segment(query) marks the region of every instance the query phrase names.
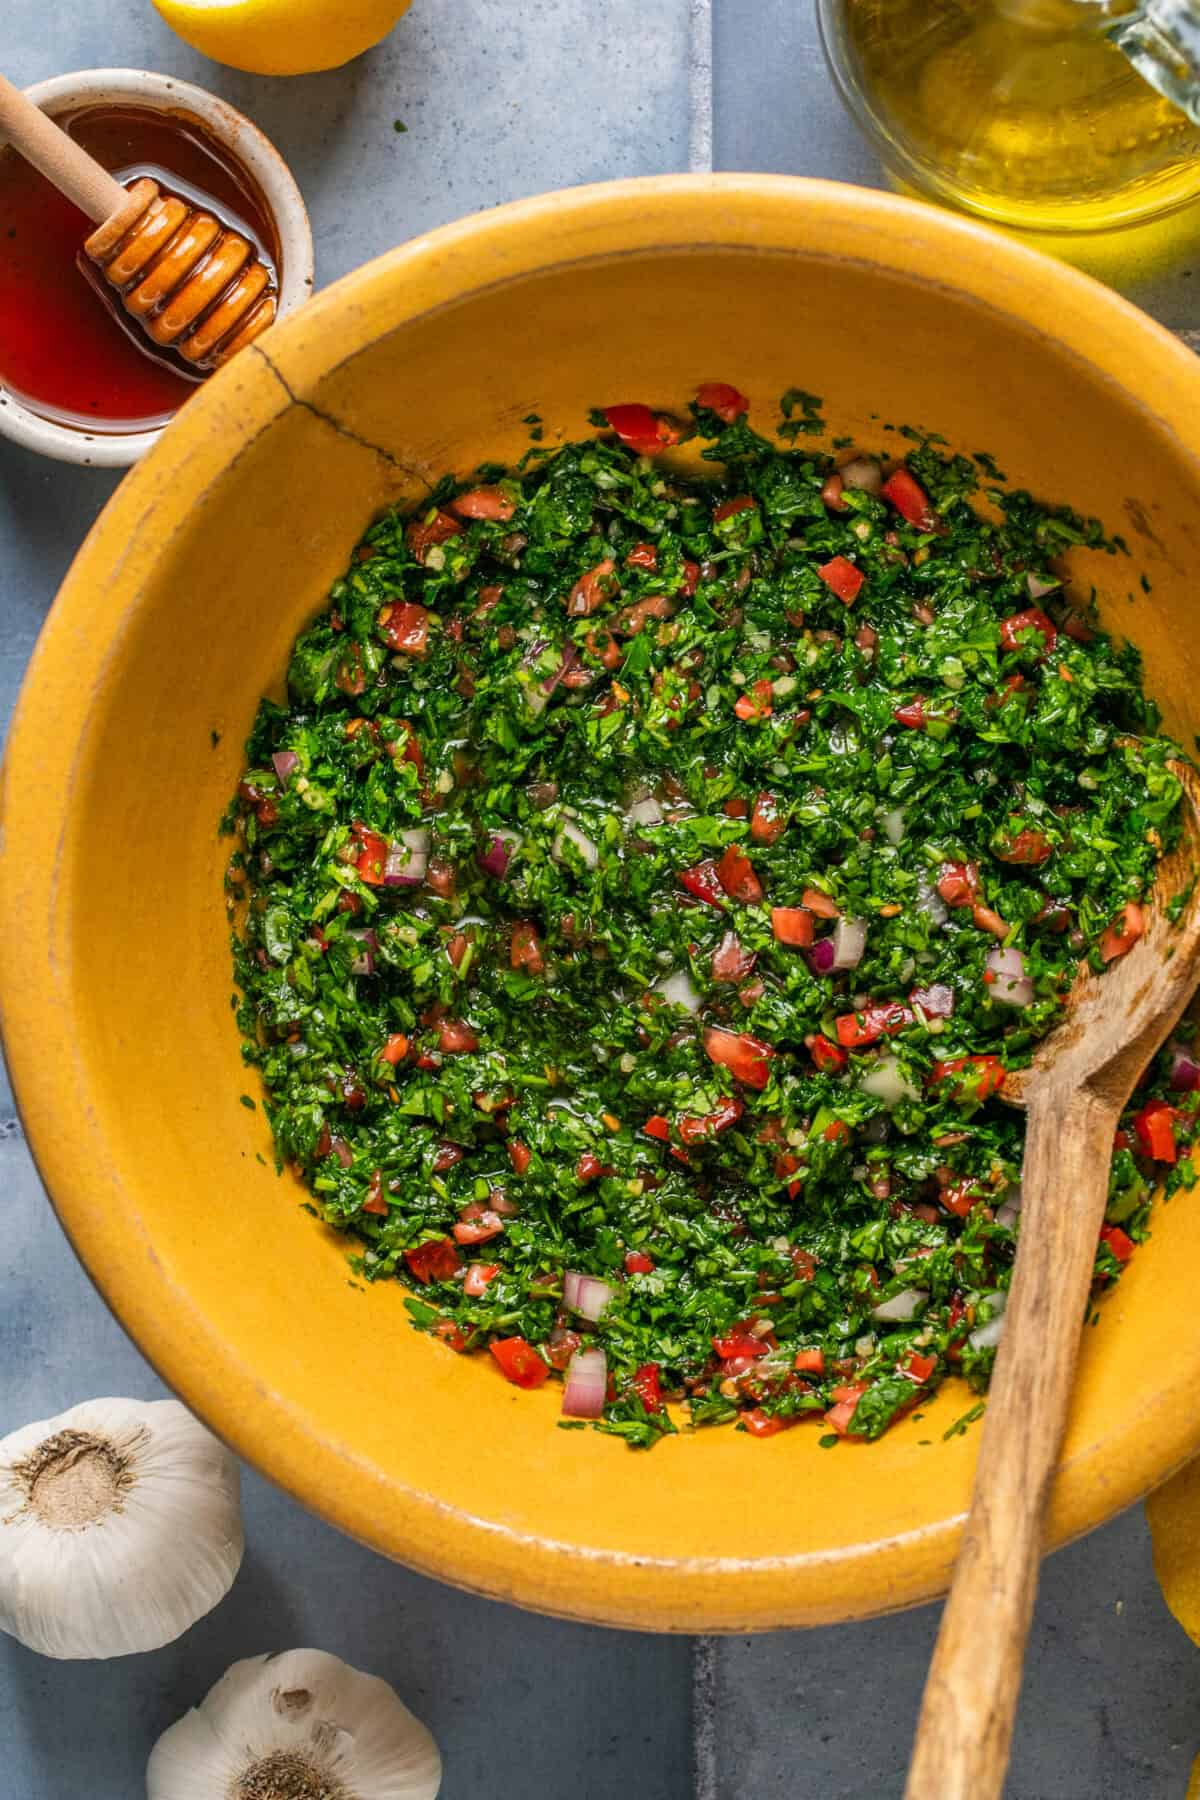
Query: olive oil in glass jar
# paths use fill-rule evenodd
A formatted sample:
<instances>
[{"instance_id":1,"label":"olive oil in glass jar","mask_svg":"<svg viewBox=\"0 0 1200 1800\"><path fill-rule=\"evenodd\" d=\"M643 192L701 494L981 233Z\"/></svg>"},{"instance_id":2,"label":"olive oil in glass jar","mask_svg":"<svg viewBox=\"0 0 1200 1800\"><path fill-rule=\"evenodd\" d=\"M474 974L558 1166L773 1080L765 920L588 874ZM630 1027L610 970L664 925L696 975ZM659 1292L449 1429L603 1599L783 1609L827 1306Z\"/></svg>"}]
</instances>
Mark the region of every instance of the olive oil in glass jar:
<instances>
[{"instance_id":1,"label":"olive oil in glass jar","mask_svg":"<svg viewBox=\"0 0 1200 1800\"><path fill-rule=\"evenodd\" d=\"M1038 231L1105 230L1171 211L1200 196L1200 0L819 0L822 35L832 71L850 110L873 138L896 179L984 217Z\"/></svg>"}]
</instances>

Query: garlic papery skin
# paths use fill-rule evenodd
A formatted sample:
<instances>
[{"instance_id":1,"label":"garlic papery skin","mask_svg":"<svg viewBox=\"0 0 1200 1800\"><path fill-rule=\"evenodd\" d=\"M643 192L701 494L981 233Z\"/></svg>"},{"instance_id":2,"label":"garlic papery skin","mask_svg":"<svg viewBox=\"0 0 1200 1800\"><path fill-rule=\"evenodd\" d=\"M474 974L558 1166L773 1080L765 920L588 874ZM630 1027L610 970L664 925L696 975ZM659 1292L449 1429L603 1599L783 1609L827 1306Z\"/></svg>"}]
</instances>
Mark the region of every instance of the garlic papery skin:
<instances>
[{"instance_id":1,"label":"garlic papery skin","mask_svg":"<svg viewBox=\"0 0 1200 1800\"><path fill-rule=\"evenodd\" d=\"M308 1648L235 1662L201 1703L163 1733L152 1751L147 1770L147 1800L434 1800L441 1783L441 1758L431 1734L383 1680L355 1669L330 1654Z\"/></svg>"},{"instance_id":2,"label":"garlic papery skin","mask_svg":"<svg viewBox=\"0 0 1200 1800\"><path fill-rule=\"evenodd\" d=\"M102 1398L82 1403L53 1419L36 1422L0 1440L0 1628L40 1654L58 1658L104 1658L156 1649L178 1637L226 1596L240 1566L244 1543L240 1511L238 1465L229 1451L178 1402Z\"/></svg>"}]
</instances>

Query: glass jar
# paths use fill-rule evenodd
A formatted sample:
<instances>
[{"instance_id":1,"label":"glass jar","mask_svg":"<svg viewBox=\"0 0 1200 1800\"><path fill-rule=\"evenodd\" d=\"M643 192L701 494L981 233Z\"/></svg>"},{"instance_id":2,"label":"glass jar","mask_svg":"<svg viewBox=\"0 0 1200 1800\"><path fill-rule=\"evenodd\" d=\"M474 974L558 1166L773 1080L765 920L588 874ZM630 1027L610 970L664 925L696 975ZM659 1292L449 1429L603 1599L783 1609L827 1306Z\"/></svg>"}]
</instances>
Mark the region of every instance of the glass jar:
<instances>
[{"instance_id":1,"label":"glass jar","mask_svg":"<svg viewBox=\"0 0 1200 1800\"><path fill-rule=\"evenodd\" d=\"M825 53L843 98L899 182L993 220L1051 233L1109 229L1171 211L1200 196L1200 0L817 0Z\"/></svg>"}]
</instances>

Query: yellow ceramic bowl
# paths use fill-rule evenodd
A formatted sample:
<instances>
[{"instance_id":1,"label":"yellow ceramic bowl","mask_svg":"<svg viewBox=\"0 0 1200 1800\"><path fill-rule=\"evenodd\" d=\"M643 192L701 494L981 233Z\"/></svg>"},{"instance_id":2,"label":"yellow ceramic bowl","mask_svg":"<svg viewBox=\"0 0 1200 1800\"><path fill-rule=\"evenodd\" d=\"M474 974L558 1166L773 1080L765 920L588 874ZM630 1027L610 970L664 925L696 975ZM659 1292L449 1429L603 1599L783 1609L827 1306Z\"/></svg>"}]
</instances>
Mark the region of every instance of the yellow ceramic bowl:
<instances>
[{"instance_id":1,"label":"yellow ceramic bowl","mask_svg":"<svg viewBox=\"0 0 1200 1800\"><path fill-rule=\"evenodd\" d=\"M521 452L534 409L553 440L582 430L589 407L630 398L678 409L703 378L736 381L768 422L777 396L795 382L823 395L832 430L878 442L881 423L921 422L965 450L989 449L1012 480L1096 515L1128 537L1133 557L1081 559L1110 623L1138 638L1169 728L1189 744L1200 725L1200 645L1193 608L1200 563L1200 366L1160 328L1088 279L951 216L884 195L779 178L668 178L567 193L484 214L398 250L328 290L215 379L125 482L89 537L59 595L34 659L6 755L0 945L5 1041L30 1139L65 1228L105 1296L166 1381L237 1450L315 1510L380 1551L455 1583L551 1612L645 1628L734 1630L838 1620L919 1602L947 1584L979 1436L942 1437L972 1399L958 1383L877 1445L820 1450L814 1430L759 1443L726 1429L677 1438L641 1456L609 1437L556 1431L558 1388L530 1395L409 1328L400 1285L365 1290L347 1277L347 1246L299 1208L299 1186L275 1175L262 1111L248 1112L234 1020L221 876L229 847L215 835L260 691L278 684L288 651L371 516L439 472ZM1089 1332L1050 1529L1058 1543L1100 1522L1174 1469L1200 1445L1200 1219L1184 1196L1157 1212L1153 1238Z\"/></svg>"}]
</instances>

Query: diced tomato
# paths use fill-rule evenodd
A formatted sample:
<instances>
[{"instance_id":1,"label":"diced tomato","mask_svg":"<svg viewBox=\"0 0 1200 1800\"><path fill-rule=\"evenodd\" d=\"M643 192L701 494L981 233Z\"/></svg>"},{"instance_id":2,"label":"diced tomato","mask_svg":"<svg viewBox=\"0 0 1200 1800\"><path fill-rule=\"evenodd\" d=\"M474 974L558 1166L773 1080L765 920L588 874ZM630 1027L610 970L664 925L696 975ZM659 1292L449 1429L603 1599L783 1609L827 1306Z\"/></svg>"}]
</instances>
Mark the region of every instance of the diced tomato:
<instances>
[{"instance_id":1,"label":"diced tomato","mask_svg":"<svg viewBox=\"0 0 1200 1800\"><path fill-rule=\"evenodd\" d=\"M874 1042L884 1035L893 1035L914 1021L912 1009L899 1002L869 1002L860 1012L841 1015L835 1020L839 1044L845 1048L855 1048Z\"/></svg>"},{"instance_id":2,"label":"diced tomato","mask_svg":"<svg viewBox=\"0 0 1200 1800\"><path fill-rule=\"evenodd\" d=\"M820 1348L804 1349L796 1353L793 1363L794 1370L799 1373L813 1375L819 1378L825 1374L825 1354Z\"/></svg>"},{"instance_id":3,"label":"diced tomato","mask_svg":"<svg viewBox=\"0 0 1200 1800\"><path fill-rule=\"evenodd\" d=\"M820 498L823 504L831 510L840 513L847 511L848 504L844 496L845 481L840 473L835 471L826 478L820 490Z\"/></svg>"},{"instance_id":4,"label":"diced tomato","mask_svg":"<svg viewBox=\"0 0 1200 1800\"><path fill-rule=\"evenodd\" d=\"M355 822L351 829L357 844L357 853L354 866L359 877L369 886L381 885L384 878L384 870L388 854L388 845L386 839L360 822Z\"/></svg>"},{"instance_id":5,"label":"diced tomato","mask_svg":"<svg viewBox=\"0 0 1200 1800\"><path fill-rule=\"evenodd\" d=\"M478 1298L483 1296L491 1282L498 1277L501 1272L500 1265L472 1263L468 1268L463 1285L464 1295L473 1298Z\"/></svg>"},{"instance_id":6,"label":"diced tomato","mask_svg":"<svg viewBox=\"0 0 1200 1800\"><path fill-rule=\"evenodd\" d=\"M642 543L635 546L625 557L625 567L654 571L658 568L658 548L652 543Z\"/></svg>"},{"instance_id":7,"label":"diced tomato","mask_svg":"<svg viewBox=\"0 0 1200 1800\"><path fill-rule=\"evenodd\" d=\"M473 1245L487 1242L502 1234L504 1227L503 1219L495 1212L486 1208L480 1203L475 1203L466 1208L461 1219L452 1229L455 1242L464 1245Z\"/></svg>"},{"instance_id":8,"label":"diced tomato","mask_svg":"<svg viewBox=\"0 0 1200 1800\"><path fill-rule=\"evenodd\" d=\"M726 893L718 874L718 864L710 858L692 867L679 872L678 878L686 890L698 899L715 906L723 906L726 898Z\"/></svg>"},{"instance_id":9,"label":"diced tomato","mask_svg":"<svg viewBox=\"0 0 1200 1800\"><path fill-rule=\"evenodd\" d=\"M741 796L731 796L723 802L722 811L728 817L740 819L746 818L749 810L746 800Z\"/></svg>"},{"instance_id":10,"label":"diced tomato","mask_svg":"<svg viewBox=\"0 0 1200 1800\"><path fill-rule=\"evenodd\" d=\"M1127 903L1122 909L1116 920L1106 929L1099 942L1100 955L1106 964L1126 954L1145 932L1145 918L1143 908L1135 903Z\"/></svg>"},{"instance_id":11,"label":"diced tomato","mask_svg":"<svg viewBox=\"0 0 1200 1800\"><path fill-rule=\"evenodd\" d=\"M835 1405L824 1414L824 1422L839 1436L851 1435L850 1426L859 1401L868 1388L866 1383L842 1384L831 1391Z\"/></svg>"},{"instance_id":12,"label":"diced tomato","mask_svg":"<svg viewBox=\"0 0 1200 1800\"><path fill-rule=\"evenodd\" d=\"M1022 866L1037 866L1046 862L1053 854L1053 847L1044 833L1031 829L1022 829L1010 839L1005 840L1003 847L994 850L997 859L1008 864Z\"/></svg>"},{"instance_id":13,"label":"diced tomato","mask_svg":"<svg viewBox=\"0 0 1200 1800\"><path fill-rule=\"evenodd\" d=\"M449 1280L461 1265L456 1245L450 1237L440 1239L424 1243L404 1252L405 1259L410 1271L416 1279L424 1283Z\"/></svg>"},{"instance_id":14,"label":"diced tomato","mask_svg":"<svg viewBox=\"0 0 1200 1800\"><path fill-rule=\"evenodd\" d=\"M850 1138L850 1128L843 1119L835 1119L825 1126L822 1135L824 1142L844 1142Z\"/></svg>"},{"instance_id":15,"label":"diced tomato","mask_svg":"<svg viewBox=\"0 0 1200 1800\"><path fill-rule=\"evenodd\" d=\"M643 1405L648 1413L657 1413L662 1410L663 1402L660 1383L659 1365L655 1363L648 1363L638 1368L631 1379L631 1387L641 1400Z\"/></svg>"},{"instance_id":16,"label":"diced tomato","mask_svg":"<svg viewBox=\"0 0 1200 1800\"><path fill-rule=\"evenodd\" d=\"M732 1032L718 1027L710 1027L705 1030L703 1040L705 1051L714 1063L728 1068L736 1080L749 1087L760 1090L766 1087L770 1077L769 1061L775 1054L773 1047L748 1034Z\"/></svg>"},{"instance_id":17,"label":"diced tomato","mask_svg":"<svg viewBox=\"0 0 1200 1800\"><path fill-rule=\"evenodd\" d=\"M892 715L896 722L910 729L923 729L927 722L926 701L924 696L916 696L913 700L893 709Z\"/></svg>"},{"instance_id":18,"label":"diced tomato","mask_svg":"<svg viewBox=\"0 0 1200 1800\"><path fill-rule=\"evenodd\" d=\"M1133 1140L1127 1131L1120 1129L1114 1133L1113 1146L1114 1151L1129 1150L1133 1149Z\"/></svg>"},{"instance_id":19,"label":"diced tomato","mask_svg":"<svg viewBox=\"0 0 1200 1800\"><path fill-rule=\"evenodd\" d=\"M1007 937L1009 930L1007 922L992 909L977 902L972 906L972 918L975 925L1001 940Z\"/></svg>"},{"instance_id":20,"label":"diced tomato","mask_svg":"<svg viewBox=\"0 0 1200 1800\"><path fill-rule=\"evenodd\" d=\"M606 557L583 574L574 584L568 597L566 611L571 618L589 616L619 591L619 584L615 575L615 563L611 557Z\"/></svg>"},{"instance_id":21,"label":"diced tomato","mask_svg":"<svg viewBox=\"0 0 1200 1800\"><path fill-rule=\"evenodd\" d=\"M460 495L449 503L450 510L461 519L507 522L513 518L516 510L515 501L500 488L495 486L482 486Z\"/></svg>"},{"instance_id":22,"label":"diced tomato","mask_svg":"<svg viewBox=\"0 0 1200 1800\"><path fill-rule=\"evenodd\" d=\"M536 927L531 921L517 921L512 926L510 944L510 962L513 969L525 969L530 975L539 976L545 972L545 961Z\"/></svg>"},{"instance_id":23,"label":"diced tomato","mask_svg":"<svg viewBox=\"0 0 1200 1800\"><path fill-rule=\"evenodd\" d=\"M684 581L680 590L685 597L690 597L695 594L700 575L700 565L690 560L685 560L683 564Z\"/></svg>"},{"instance_id":24,"label":"diced tomato","mask_svg":"<svg viewBox=\"0 0 1200 1800\"><path fill-rule=\"evenodd\" d=\"M810 1281L815 1277L817 1266L816 1259L806 1250L799 1246L792 1246L788 1253L793 1269L793 1275L795 1280Z\"/></svg>"},{"instance_id":25,"label":"diced tomato","mask_svg":"<svg viewBox=\"0 0 1200 1800\"><path fill-rule=\"evenodd\" d=\"M431 1334L443 1341L456 1353L461 1354L467 1350L467 1338L453 1320L442 1319L432 1327Z\"/></svg>"},{"instance_id":26,"label":"diced tomato","mask_svg":"<svg viewBox=\"0 0 1200 1800\"><path fill-rule=\"evenodd\" d=\"M951 907L960 907L974 904L979 890L979 881L977 867L972 863L947 862L942 864L936 884L937 892L945 904Z\"/></svg>"},{"instance_id":27,"label":"diced tomato","mask_svg":"<svg viewBox=\"0 0 1200 1800\"><path fill-rule=\"evenodd\" d=\"M1133 1124L1142 1153L1157 1161L1175 1164L1178 1154L1173 1123L1178 1115L1176 1109L1164 1100L1152 1100L1134 1117Z\"/></svg>"},{"instance_id":28,"label":"diced tomato","mask_svg":"<svg viewBox=\"0 0 1200 1800\"><path fill-rule=\"evenodd\" d=\"M389 1209L383 1190L382 1171L377 1169L372 1172L362 1210L373 1215L386 1216Z\"/></svg>"},{"instance_id":29,"label":"diced tomato","mask_svg":"<svg viewBox=\"0 0 1200 1800\"><path fill-rule=\"evenodd\" d=\"M865 582L865 573L844 556L838 555L817 569L817 574L834 595L848 606L854 603Z\"/></svg>"},{"instance_id":30,"label":"diced tomato","mask_svg":"<svg viewBox=\"0 0 1200 1800\"><path fill-rule=\"evenodd\" d=\"M389 646L396 651L416 656L424 656L428 641L429 612L426 608L416 603L404 602L382 609L379 618L380 627Z\"/></svg>"},{"instance_id":31,"label":"diced tomato","mask_svg":"<svg viewBox=\"0 0 1200 1800\"><path fill-rule=\"evenodd\" d=\"M433 1173L439 1174L444 1173L463 1159L465 1152L460 1146L449 1142L442 1142L436 1152L431 1166Z\"/></svg>"},{"instance_id":32,"label":"diced tomato","mask_svg":"<svg viewBox=\"0 0 1200 1800\"><path fill-rule=\"evenodd\" d=\"M383 1048L380 1052L380 1059L395 1067L407 1054L410 1046L410 1039L403 1033L392 1033L387 1039Z\"/></svg>"},{"instance_id":33,"label":"diced tomato","mask_svg":"<svg viewBox=\"0 0 1200 1800\"><path fill-rule=\"evenodd\" d=\"M471 1052L479 1049L479 1039L469 1026L461 1021L445 1019L440 1022L438 1028L438 1048L444 1052L451 1053Z\"/></svg>"},{"instance_id":34,"label":"diced tomato","mask_svg":"<svg viewBox=\"0 0 1200 1800\"><path fill-rule=\"evenodd\" d=\"M931 530L938 523L927 494L905 466L898 467L882 486L881 493L895 508L907 523L922 531Z\"/></svg>"},{"instance_id":35,"label":"diced tomato","mask_svg":"<svg viewBox=\"0 0 1200 1800\"><path fill-rule=\"evenodd\" d=\"M507 1147L510 1162L516 1174L520 1176L525 1175L531 1160L531 1152L525 1144L515 1139L509 1141Z\"/></svg>"},{"instance_id":36,"label":"diced tomato","mask_svg":"<svg viewBox=\"0 0 1200 1800\"><path fill-rule=\"evenodd\" d=\"M756 961L756 954L745 949L733 931L726 931L711 958L711 972L714 980L720 982L739 982L752 972Z\"/></svg>"},{"instance_id":37,"label":"diced tomato","mask_svg":"<svg viewBox=\"0 0 1200 1800\"><path fill-rule=\"evenodd\" d=\"M934 1063L929 1080L936 1085L944 1081L953 1081L956 1090L953 1097L960 1102L979 1103L989 1098L1002 1089L1005 1078L1005 1070L999 1057L992 1055L974 1055Z\"/></svg>"},{"instance_id":38,"label":"diced tomato","mask_svg":"<svg viewBox=\"0 0 1200 1800\"><path fill-rule=\"evenodd\" d=\"M1133 1255L1135 1247L1133 1240L1119 1227L1106 1223L1100 1230L1100 1241L1105 1244L1116 1259L1122 1263L1129 1261Z\"/></svg>"},{"instance_id":39,"label":"diced tomato","mask_svg":"<svg viewBox=\"0 0 1200 1800\"><path fill-rule=\"evenodd\" d=\"M999 628L1000 645L1009 653L1024 648L1037 648L1033 633L1039 633L1044 642L1038 654L1043 658L1054 651L1057 641L1057 631L1049 616L1042 610L1035 607L1013 614L1002 621Z\"/></svg>"},{"instance_id":40,"label":"diced tomato","mask_svg":"<svg viewBox=\"0 0 1200 1800\"><path fill-rule=\"evenodd\" d=\"M840 909L831 897L819 890L809 888L802 892L801 902L804 909L818 916L835 920L841 916Z\"/></svg>"},{"instance_id":41,"label":"diced tomato","mask_svg":"<svg viewBox=\"0 0 1200 1800\"><path fill-rule=\"evenodd\" d=\"M760 1406L741 1412L741 1422L749 1434L757 1438L769 1438L799 1423L797 1417L780 1417L767 1414Z\"/></svg>"},{"instance_id":42,"label":"diced tomato","mask_svg":"<svg viewBox=\"0 0 1200 1800\"><path fill-rule=\"evenodd\" d=\"M448 958L455 970L459 970L471 944L471 936L462 932L456 932L447 940L446 949Z\"/></svg>"},{"instance_id":43,"label":"diced tomato","mask_svg":"<svg viewBox=\"0 0 1200 1800\"><path fill-rule=\"evenodd\" d=\"M653 1273L656 1265L652 1257L644 1251L640 1250L626 1252L624 1259L624 1267L627 1274L632 1275Z\"/></svg>"},{"instance_id":44,"label":"diced tomato","mask_svg":"<svg viewBox=\"0 0 1200 1800\"><path fill-rule=\"evenodd\" d=\"M736 387L724 382L710 382L699 385L696 396L697 404L713 412L726 424L731 424L748 411L750 402Z\"/></svg>"},{"instance_id":45,"label":"diced tomato","mask_svg":"<svg viewBox=\"0 0 1200 1800\"><path fill-rule=\"evenodd\" d=\"M523 1337L516 1336L505 1339L493 1340L488 1347L506 1378L518 1387L529 1390L538 1388L546 1381L549 1371L548 1365L533 1347Z\"/></svg>"},{"instance_id":46,"label":"diced tomato","mask_svg":"<svg viewBox=\"0 0 1200 1800\"><path fill-rule=\"evenodd\" d=\"M744 722L758 722L771 716L773 711L773 690L771 681L761 677L753 682L751 690L740 695L735 702L734 709L736 716Z\"/></svg>"},{"instance_id":47,"label":"diced tomato","mask_svg":"<svg viewBox=\"0 0 1200 1800\"><path fill-rule=\"evenodd\" d=\"M736 845L730 844L715 866L715 873L720 886L731 899L745 903L755 903L763 899L763 888L747 856Z\"/></svg>"},{"instance_id":48,"label":"diced tomato","mask_svg":"<svg viewBox=\"0 0 1200 1800\"><path fill-rule=\"evenodd\" d=\"M917 1384L925 1383L936 1370L936 1357L911 1350L899 1366L899 1371Z\"/></svg>"},{"instance_id":49,"label":"diced tomato","mask_svg":"<svg viewBox=\"0 0 1200 1800\"><path fill-rule=\"evenodd\" d=\"M844 1068L848 1060L847 1051L820 1034L816 1034L809 1048L815 1065L820 1072L834 1073Z\"/></svg>"},{"instance_id":50,"label":"diced tomato","mask_svg":"<svg viewBox=\"0 0 1200 1800\"><path fill-rule=\"evenodd\" d=\"M435 509L430 515L410 520L406 528L405 536L409 548L418 561L424 562L429 548L445 542L462 532L462 526L450 513Z\"/></svg>"},{"instance_id":51,"label":"diced tomato","mask_svg":"<svg viewBox=\"0 0 1200 1800\"><path fill-rule=\"evenodd\" d=\"M660 1115L653 1115L645 1123L642 1128L644 1134L659 1141L666 1142L670 1139L670 1126L668 1120Z\"/></svg>"},{"instance_id":52,"label":"diced tomato","mask_svg":"<svg viewBox=\"0 0 1200 1800\"><path fill-rule=\"evenodd\" d=\"M736 515L742 511L755 510L757 502L747 494L730 499L715 508L712 515L714 523Z\"/></svg>"},{"instance_id":53,"label":"diced tomato","mask_svg":"<svg viewBox=\"0 0 1200 1800\"><path fill-rule=\"evenodd\" d=\"M774 844L784 832L787 822L786 816L780 813L777 800L773 794L763 791L756 797L750 819L750 834L753 842L769 845Z\"/></svg>"},{"instance_id":54,"label":"diced tomato","mask_svg":"<svg viewBox=\"0 0 1200 1800\"><path fill-rule=\"evenodd\" d=\"M614 1173L612 1165L604 1164L592 1151L582 1153L577 1162L575 1171L577 1179L583 1184Z\"/></svg>"},{"instance_id":55,"label":"diced tomato","mask_svg":"<svg viewBox=\"0 0 1200 1800\"><path fill-rule=\"evenodd\" d=\"M454 897L456 884L456 873L453 865L439 858L431 858L426 871L425 884L433 894L441 898L448 899Z\"/></svg>"},{"instance_id":56,"label":"diced tomato","mask_svg":"<svg viewBox=\"0 0 1200 1800\"><path fill-rule=\"evenodd\" d=\"M813 943L813 915L801 907L771 908L771 923L773 935L780 943L793 947L807 947Z\"/></svg>"},{"instance_id":57,"label":"diced tomato","mask_svg":"<svg viewBox=\"0 0 1200 1800\"><path fill-rule=\"evenodd\" d=\"M714 1112L704 1115L683 1115L678 1122L678 1131L682 1142L686 1145L702 1142L718 1134L738 1121L744 1112L744 1104L739 1098L731 1097L723 1102Z\"/></svg>"},{"instance_id":58,"label":"diced tomato","mask_svg":"<svg viewBox=\"0 0 1200 1800\"><path fill-rule=\"evenodd\" d=\"M639 455L648 455L678 444L682 438L682 428L667 416L653 412L648 406L636 403L614 405L605 409L605 416L610 427L624 444Z\"/></svg>"},{"instance_id":59,"label":"diced tomato","mask_svg":"<svg viewBox=\"0 0 1200 1800\"><path fill-rule=\"evenodd\" d=\"M770 1347L766 1339L756 1336L750 1328L753 1321L747 1320L735 1324L724 1336L712 1338L713 1348L722 1362L746 1358L756 1360L766 1355Z\"/></svg>"}]
</instances>

